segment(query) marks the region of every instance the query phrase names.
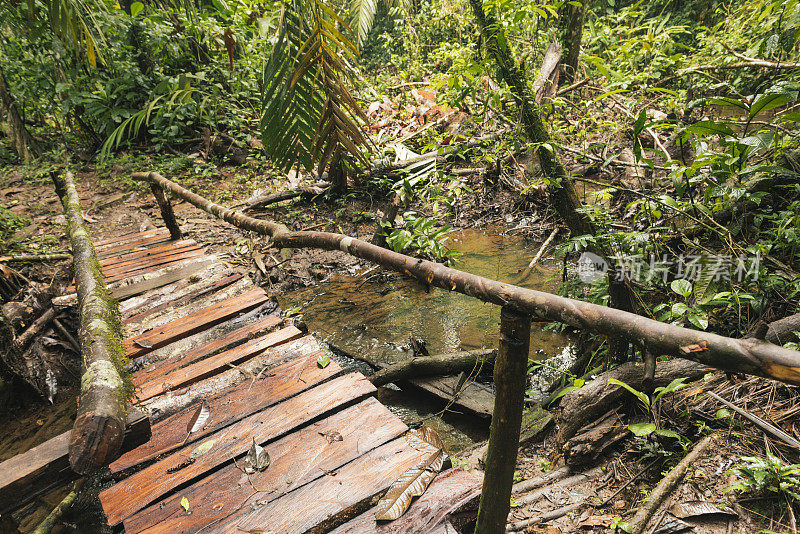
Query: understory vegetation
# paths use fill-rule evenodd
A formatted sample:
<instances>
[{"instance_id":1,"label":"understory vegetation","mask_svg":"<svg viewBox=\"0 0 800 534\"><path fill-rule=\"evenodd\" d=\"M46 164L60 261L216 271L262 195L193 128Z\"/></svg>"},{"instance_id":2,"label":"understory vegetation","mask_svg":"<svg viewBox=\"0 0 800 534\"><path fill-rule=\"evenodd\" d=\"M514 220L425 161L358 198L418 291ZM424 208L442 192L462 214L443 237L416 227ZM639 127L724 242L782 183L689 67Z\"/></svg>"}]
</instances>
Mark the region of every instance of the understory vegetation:
<instances>
[{"instance_id":1,"label":"understory vegetation","mask_svg":"<svg viewBox=\"0 0 800 534\"><path fill-rule=\"evenodd\" d=\"M798 0L663 1L411 0L186 0L5 0L0 7L0 162L0 256L63 252L62 228L53 220L34 222L27 206L4 196L11 176L25 184L48 184L51 172L70 166L104 191L145 191L146 185L128 178L132 171L156 171L217 202L238 208L285 189L297 189L302 203L252 209L259 215L299 230L324 229L360 237L399 252L459 267L459 256L449 240L453 229L493 224L542 244L546 257L556 261L561 295L622 309L666 323L733 338L754 338L797 350L800 339L800 9ZM687 403L691 380L673 376L659 387L608 380L624 390L634 456L668 471L696 442L714 431L746 434L727 407L700 418ZM781 455L748 435L751 453L726 466L729 493L781 500L776 509L760 509L767 523L791 524L800 498L800 469L794 452ZM668 360L630 341L582 332L577 366L553 370L557 377L544 396L552 408L603 372L627 361ZM752 396L761 400L797 396L795 386L778 386L770 393L751 383ZM627 529L629 518L614 512L613 528ZM706 350L703 345L687 345L685 355ZM9 373L0 366L0 391ZM559 66L543 71L555 54ZM548 365L531 364L531 375Z\"/></svg>"}]
</instances>

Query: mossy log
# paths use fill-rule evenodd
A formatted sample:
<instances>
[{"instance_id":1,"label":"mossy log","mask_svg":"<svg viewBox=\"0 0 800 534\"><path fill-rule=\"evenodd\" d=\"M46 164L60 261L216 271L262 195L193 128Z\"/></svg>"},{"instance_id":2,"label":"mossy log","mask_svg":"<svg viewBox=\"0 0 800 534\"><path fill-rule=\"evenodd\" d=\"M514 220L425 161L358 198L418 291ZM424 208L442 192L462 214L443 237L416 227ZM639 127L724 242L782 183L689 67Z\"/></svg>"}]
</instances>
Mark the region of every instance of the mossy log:
<instances>
[{"instance_id":1,"label":"mossy log","mask_svg":"<svg viewBox=\"0 0 800 534\"><path fill-rule=\"evenodd\" d=\"M498 352L493 349L483 349L471 351L462 351L454 353L431 356L413 357L383 368L368 378L377 387L383 386L390 383L413 378L436 375L450 375L465 371L469 372L487 362L491 363Z\"/></svg>"},{"instance_id":2,"label":"mossy log","mask_svg":"<svg viewBox=\"0 0 800 534\"><path fill-rule=\"evenodd\" d=\"M78 333L82 356L82 374L77 413L70 442L70 464L76 473L85 474L109 463L117 457L124 438L127 404L131 389L125 370L125 358L121 343L121 330L118 304L112 297L105 285L90 236L84 224L79 199L71 173L67 172L62 176L54 174L53 179L68 222L67 231L73 252L73 266L80 324Z\"/></svg>"}]
</instances>

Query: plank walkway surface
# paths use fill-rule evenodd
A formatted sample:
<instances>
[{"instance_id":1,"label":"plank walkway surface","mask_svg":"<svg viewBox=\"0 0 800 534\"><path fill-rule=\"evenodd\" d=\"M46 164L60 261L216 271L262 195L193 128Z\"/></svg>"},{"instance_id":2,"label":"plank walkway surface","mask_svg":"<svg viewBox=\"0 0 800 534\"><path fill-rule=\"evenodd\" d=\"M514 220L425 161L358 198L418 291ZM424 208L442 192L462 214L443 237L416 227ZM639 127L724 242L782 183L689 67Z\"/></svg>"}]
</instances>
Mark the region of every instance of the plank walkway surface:
<instances>
[{"instance_id":1,"label":"plank walkway surface","mask_svg":"<svg viewBox=\"0 0 800 534\"><path fill-rule=\"evenodd\" d=\"M409 428L371 395L377 390L358 372L347 373L332 360L324 369L317 362L323 349L314 338L274 314L276 307L268 295L189 238L172 242L165 227L94 242L105 278L120 303L125 349L130 360L138 405L152 414L152 439L123 455L109 467L116 482L98 495L111 527L122 526L127 533L257 532L262 533L343 532L444 532L451 512L477 500L481 481L457 469L441 475L399 522L377 525L370 511L375 500L404 472L425 458L404 435ZM242 463L255 442L264 447L272 461L266 469L247 474ZM188 432L200 410L211 414L199 429Z\"/></svg>"}]
</instances>

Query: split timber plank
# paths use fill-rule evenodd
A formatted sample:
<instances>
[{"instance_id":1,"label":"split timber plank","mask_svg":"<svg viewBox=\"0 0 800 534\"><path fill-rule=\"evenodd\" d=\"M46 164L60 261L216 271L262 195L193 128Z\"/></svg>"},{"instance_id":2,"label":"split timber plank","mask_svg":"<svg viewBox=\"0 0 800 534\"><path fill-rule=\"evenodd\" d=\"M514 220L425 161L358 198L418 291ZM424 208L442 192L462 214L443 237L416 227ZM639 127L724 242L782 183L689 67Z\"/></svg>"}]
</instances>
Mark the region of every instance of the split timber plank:
<instances>
[{"instance_id":1,"label":"split timber plank","mask_svg":"<svg viewBox=\"0 0 800 534\"><path fill-rule=\"evenodd\" d=\"M101 270L105 276L115 276L121 273L131 272L163 264L171 263L177 259L183 259L193 257L197 257L205 254L204 248L198 246L171 250L160 253L118 262L110 265L105 265L101 266Z\"/></svg>"},{"instance_id":2,"label":"split timber plank","mask_svg":"<svg viewBox=\"0 0 800 534\"><path fill-rule=\"evenodd\" d=\"M165 346L171 342L209 328L232 317L266 302L270 299L263 290L259 288L254 289L188 315L180 319L172 321L160 327L123 341L123 346L129 358L135 358L143 355L155 349Z\"/></svg>"},{"instance_id":3,"label":"split timber plank","mask_svg":"<svg viewBox=\"0 0 800 534\"><path fill-rule=\"evenodd\" d=\"M138 240L122 243L116 243L105 246L101 246L99 250L96 249L99 259L129 251L146 248L169 242L171 238L168 232L157 234Z\"/></svg>"},{"instance_id":4,"label":"split timber plank","mask_svg":"<svg viewBox=\"0 0 800 534\"><path fill-rule=\"evenodd\" d=\"M172 390L181 388L218 373L245 360L253 357L270 348L303 336L303 332L293 326L290 326L250 341L231 349L180 368L160 377L148 381L141 385L135 393L138 400L143 401Z\"/></svg>"},{"instance_id":5,"label":"split timber plank","mask_svg":"<svg viewBox=\"0 0 800 534\"><path fill-rule=\"evenodd\" d=\"M125 253L115 256L106 257L99 261L101 267L109 266L127 261L153 256L170 251L173 252L189 248L201 247L198 243L191 239L186 239L157 246Z\"/></svg>"},{"instance_id":6,"label":"split timber plank","mask_svg":"<svg viewBox=\"0 0 800 534\"><path fill-rule=\"evenodd\" d=\"M321 345L310 335L270 349L263 354L242 363L236 367L228 370L178 391L171 392L167 395L158 396L139 404L153 414L154 420L161 420L187 407L192 404L215 396L221 391L243 382L249 387L253 376L262 376L271 369L293 359L322 351Z\"/></svg>"},{"instance_id":7,"label":"split timber plank","mask_svg":"<svg viewBox=\"0 0 800 534\"><path fill-rule=\"evenodd\" d=\"M350 404L377 391L361 373L352 373L322 384L297 396L248 417L211 435L196 447L185 447L100 493L99 497L108 518L109 525L117 525L165 494L248 451L253 441L263 443L288 433L320 416ZM211 449L190 462L191 453L209 442ZM415 459L421 455L406 444L405 447L416 453Z\"/></svg>"},{"instance_id":8,"label":"split timber plank","mask_svg":"<svg viewBox=\"0 0 800 534\"><path fill-rule=\"evenodd\" d=\"M323 370L316 364L318 353L312 353L275 366L270 370L265 377L251 382L252 384L238 383L214 396L204 399L210 411L210 418L205 427L187 437L186 432L188 422L196 410L198 404L193 404L153 425L151 439L145 444L123 455L110 465L111 474L115 474L158 457L181 447L192 443L266 408L273 406L337 376L342 372L341 368L333 361Z\"/></svg>"},{"instance_id":9,"label":"split timber plank","mask_svg":"<svg viewBox=\"0 0 800 534\"><path fill-rule=\"evenodd\" d=\"M326 532L365 509L373 497L383 492L402 474L419 463L425 455L411 446L404 436L366 454L339 469L335 477L325 476L252 511L244 509L206 531L210 533L250 532L279 532L283 534L317 533Z\"/></svg>"},{"instance_id":10,"label":"split timber plank","mask_svg":"<svg viewBox=\"0 0 800 534\"><path fill-rule=\"evenodd\" d=\"M150 261L146 261L140 262L135 265L128 266L117 269L102 269L103 275L108 284L132 276L156 270L161 267L177 263L189 259L201 257L205 256L205 252L201 249L185 253L166 257L161 259L157 258Z\"/></svg>"},{"instance_id":11,"label":"split timber plank","mask_svg":"<svg viewBox=\"0 0 800 534\"><path fill-rule=\"evenodd\" d=\"M208 307L251 290L255 287L249 278L240 277L234 284L220 284L216 291L205 291L198 295L191 295L192 298L184 299L177 299L173 302L165 301L163 306L151 313L145 313L138 321L125 324L122 330L124 338L137 336L145 332L162 326L172 321L177 320L194 312Z\"/></svg>"},{"instance_id":12,"label":"split timber plank","mask_svg":"<svg viewBox=\"0 0 800 534\"><path fill-rule=\"evenodd\" d=\"M456 467L437 475L423 495L413 501L408 510L399 519L389 522L379 522L375 520L375 509L373 508L333 530L330 534L414 534L434 532L449 521L447 517L464 509L468 509L476 514L481 490L482 481L474 475Z\"/></svg>"},{"instance_id":13,"label":"split timber plank","mask_svg":"<svg viewBox=\"0 0 800 534\"><path fill-rule=\"evenodd\" d=\"M203 272L209 276L196 276L180 281L184 283L179 287L174 288L175 284L171 284L174 294L157 296L153 295L154 291L145 295L140 304L132 302L124 310L120 307L123 325L134 323L171 306L179 306L225 287L240 280L244 275L239 272L225 272L225 267L220 265L216 271L208 270Z\"/></svg>"},{"instance_id":14,"label":"split timber plank","mask_svg":"<svg viewBox=\"0 0 800 534\"><path fill-rule=\"evenodd\" d=\"M79 476L71 470L69 462L69 446L71 439L71 429L27 451L0 463L0 514L5 514L26 504L38 496L60 485L75 479ZM149 418L140 412L134 410L129 417L125 436L122 447L124 451L132 450L148 440L151 432Z\"/></svg>"},{"instance_id":15,"label":"split timber plank","mask_svg":"<svg viewBox=\"0 0 800 534\"><path fill-rule=\"evenodd\" d=\"M485 387L476 383L467 383L460 391L456 389L459 381L459 376L447 376L443 377L430 377L401 381L401 387L424 391L448 402L455 398L454 406L459 406L480 417L491 418L494 405L494 394Z\"/></svg>"},{"instance_id":16,"label":"split timber plank","mask_svg":"<svg viewBox=\"0 0 800 534\"><path fill-rule=\"evenodd\" d=\"M218 263L218 258L214 255L203 256L163 267L155 271L132 277L107 285L112 294L117 300L121 301L127 298L141 294L145 292L165 286L194 275L210 266Z\"/></svg>"},{"instance_id":17,"label":"split timber plank","mask_svg":"<svg viewBox=\"0 0 800 534\"><path fill-rule=\"evenodd\" d=\"M373 397L265 446L272 460L268 469L248 476L235 465L228 465L213 474L212 478L202 480L168 498L145 509L124 522L125 533L132 534L144 531L148 534L193 534L205 527L223 519L253 503L262 506L297 488L335 471L356 458L398 437L407 430L407 426ZM343 441L329 442L322 433L333 430L339 431ZM191 513L187 513L179 503L184 496L189 502Z\"/></svg>"},{"instance_id":18,"label":"split timber plank","mask_svg":"<svg viewBox=\"0 0 800 534\"><path fill-rule=\"evenodd\" d=\"M137 242L153 236L157 234L169 234L167 227L159 227L153 229L127 234L120 236L114 236L93 241L93 244L96 249L101 249L105 247L127 243Z\"/></svg>"},{"instance_id":19,"label":"split timber plank","mask_svg":"<svg viewBox=\"0 0 800 534\"><path fill-rule=\"evenodd\" d=\"M215 261L189 276L149 290L142 294L126 298L120 302L120 312L124 320L128 318L161 302L167 301L172 296L181 297L195 291L197 287L201 287L203 281L209 279L217 280L231 272L230 268L219 262Z\"/></svg>"},{"instance_id":20,"label":"split timber plank","mask_svg":"<svg viewBox=\"0 0 800 534\"><path fill-rule=\"evenodd\" d=\"M175 347L180 341L155 352L167 352L167 359L161 359L134 373L132 380L135 387L139 387L145 382L162 376L180 367L193 362L201 358L213 355L271 330L283 321L278 316L270 315L248 322L240 316L220 325L185 339L188 343L180 343L185 346ZM151 352L147 357L154 356ZM241 324L245 325L237 328Z\"/></svg>"}]
</instances>

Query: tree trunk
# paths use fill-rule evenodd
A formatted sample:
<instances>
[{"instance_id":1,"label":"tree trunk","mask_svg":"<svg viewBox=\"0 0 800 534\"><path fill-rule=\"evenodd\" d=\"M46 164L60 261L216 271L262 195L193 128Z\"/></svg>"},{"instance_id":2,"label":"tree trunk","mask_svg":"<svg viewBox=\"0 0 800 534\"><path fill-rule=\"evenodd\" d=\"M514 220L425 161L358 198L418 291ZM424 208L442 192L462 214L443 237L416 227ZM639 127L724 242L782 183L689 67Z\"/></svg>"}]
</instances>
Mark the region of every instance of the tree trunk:
<instances>
[{"instance_id":1,"label":"tree trunk","mask_svg":"<svg viewBox=\"0 0 800 534\"><path fill-rule=\"evenodd\" d=\"M124 438L127 403L132 392L130 380L125 371L125 355L122 348L120 319L118 305L105 286L92 242L83 222L80 201L70 171L62 177L54 174L53 179L68 222L67 232L73 251L73 268L80 321L79 338L82 349L82 375L77 414L72 433L70 447L70 464L76 473L85 474L109 463L116 458Z\"/></svg>"},{"instance_id":2,"label":"tree trunk","mask_svg":"<svg viewBox=\"0 0 800 534\"><path fill-rule=\"evenodd\" d=\"M346 235L313 231L291 231L283 224L253 218L210 201L155 173L132 173L132 178L158 184L183 200L239 228L270 236L275 248L317 248L327 250L338 250L414 278L423 284L461 293L489 303L506 306L531 315L537 320L561 322L579 329L626 339L645 347L657 354L687 358L725 371L742 372L800 385L800 352L784 348L756 339L735 339L669 324L621 310L507 284L447 267L442 264L407 256Z\"/></svg>"},{"instance_id":3,"label":"tree trunk","mask_svg":"<svg viewBox=\"0 0 800 534\"><path fill-rule=\"evenodd\" d=\"M557 154L551 138L543 122L540 109L536 102L536 96L529 86L522 71L518 65L502 28L493 14L484 12L483 0L470 0L472 7L483 37L484 45L497 64L504 80L510 88L520 107L522 124L529 139L538 146L536 152L543 172L549 179L547 190L552 205L569 229L572 236L597 235L597 229L590 217L581 210L582 206L573 184ZM628 311L634 312L632 291L625 280L616 280L616 274L610 262L606 261L608 268L610 302L613 307ZM613 338L610 351L619 361L627 351L627 345ZM611 255L597 247L592 247L588 250L605 258Z\"/></svg>"},{"instance_id":4,"label":"tree trunk","mask_svg":"<svg viewBox=\"0 0 800 534\"><path fill-rule=\"evenodd\" d=\"M481 360L491 361L495 357L497 350L485 350L465 351L449 354L411 358L383 368L369 378L375 387L379 387L394 382L423 376L456 374L465 371L470 371L481 364Z\"/></svg>"},{"instance_id":5,"label":"tree trunk","mask_svg":"<svg viewBox=\"0 0 800 534\"><path fill-rule=\"evenodd\" d=\"M504 534L509 510L521 426L530 339L531 317L504 305L501 311L500 340L499 354L496 359L494 375L495 391L495 403L491 422L484 480L481 495L475 534Z\"/></svg>"},{"instance_id":6,"label":"tree trunk","mask_svg":"<svg viewBox=\"0 0 800 534\"><path fill-rule=\"evenodd\" d=\"M0 69L0 119L4 132L9 139L13 148L23 162L28 163L41 154L40 149L36 141L27 130L17 110L16 101L10 93L1 66Z\"/></svg>"},{"instance_id":7,"label":"tree trunk","mask_svg":"<svg viewBox=\"0 0 800 534\"><path fill-rule=\"evenodd\" d=\"M574 2L565 2L561 10L560 16L561 22L561 39L564 51L564 82L567 86L573 82L578 68L583 28L587 6L587 0L577 0L579 5L574 5Z\"/></svg>"}]
</instances>

